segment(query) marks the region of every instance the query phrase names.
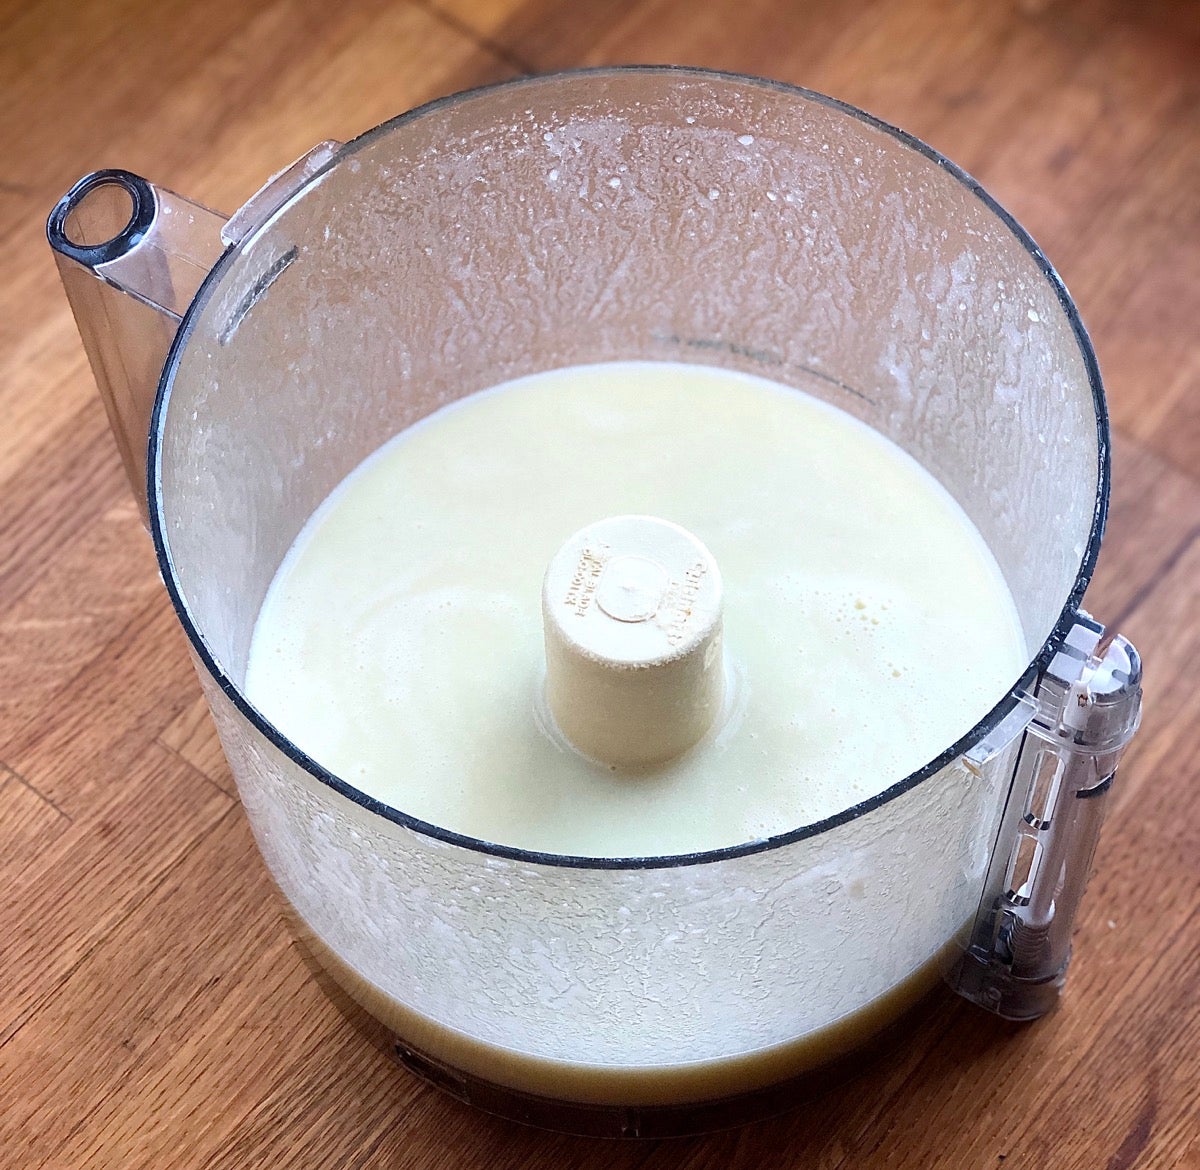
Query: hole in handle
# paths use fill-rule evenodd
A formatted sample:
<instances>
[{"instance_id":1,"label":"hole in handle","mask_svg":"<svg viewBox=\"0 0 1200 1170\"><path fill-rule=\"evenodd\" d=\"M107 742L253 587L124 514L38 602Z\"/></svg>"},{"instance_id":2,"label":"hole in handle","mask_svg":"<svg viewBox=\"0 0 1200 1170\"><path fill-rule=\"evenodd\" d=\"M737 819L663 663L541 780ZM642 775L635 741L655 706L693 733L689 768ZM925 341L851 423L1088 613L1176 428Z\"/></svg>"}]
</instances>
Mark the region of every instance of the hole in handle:
<instances>
[{"instance_id":1,"label":"hole in handle","mask_svg":"<svg viewBox=\"0 0 1200 1170\"><path fill-rule=\"evenodd\" d=\"M48 220L47 235L52 248L84 265L91 267L119 258L136 246L146 234L155 219L156 203L153 188L145 179L122 170L100 170L92 173L79 180L56 205Z\"/></svg>"}]
</instances>

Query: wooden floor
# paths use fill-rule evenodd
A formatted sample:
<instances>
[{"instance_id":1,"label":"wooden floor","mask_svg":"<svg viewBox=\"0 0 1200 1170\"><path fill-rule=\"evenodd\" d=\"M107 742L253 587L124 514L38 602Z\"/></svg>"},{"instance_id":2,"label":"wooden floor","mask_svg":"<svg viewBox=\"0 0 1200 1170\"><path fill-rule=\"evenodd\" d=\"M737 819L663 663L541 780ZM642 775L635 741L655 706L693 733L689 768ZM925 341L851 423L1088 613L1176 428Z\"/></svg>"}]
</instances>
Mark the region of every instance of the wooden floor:
<instances>
[{"instance_id":1,"label":"wooden floor","mask_svg":"<svg viewBox=\"0 0 1200 1170\"><path fill-rule=\"evenodd\" d=\"M1200 595L1200 5L1177 0L612 0L573 4L551 0L209 0L0 0L0 430L0 1165L6 1167L579 1167L1068 1168L1200 1167ZM735 1133L675 1143L615 1146L543 1134L476 1115L393 1067L352 1032L309 979L278 916L122 472L41 228L50 206L78 175L100 166L124 166L226 211L320 138L345 138L427 98L519 73L621 61L694 63L779 77L842 97L914 132L969 169L1026 224L1064 275L1097 342L1115 424L1115 494L1109 533L1088 607L1137 641L1147 664L1145 725L1120 774L1076 942L1073 974L1062 1010L1034 1027L1011 1028L950 1000L895 1058L815 1105Z\"/></svg>"}]
</instances>

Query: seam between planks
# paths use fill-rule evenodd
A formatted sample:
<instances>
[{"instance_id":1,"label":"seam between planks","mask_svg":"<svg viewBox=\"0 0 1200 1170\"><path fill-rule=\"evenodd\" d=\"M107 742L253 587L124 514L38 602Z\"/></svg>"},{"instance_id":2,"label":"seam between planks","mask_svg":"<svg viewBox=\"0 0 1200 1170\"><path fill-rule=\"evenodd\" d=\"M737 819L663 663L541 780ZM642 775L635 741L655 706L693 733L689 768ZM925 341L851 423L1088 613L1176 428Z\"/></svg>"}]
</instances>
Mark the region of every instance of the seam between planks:
<instances>
[{"instance_id":1,"label":"seam between planks","mask_svg":"<svg viewBox=\"0 0 1200 1170\"><path fill-rule=\"evenodd\" d=\"M1187 555L1200 537L1200 523L1185 534L1179 543L1155 568L1153 572L1136 591L1131 599L1106 622L1107 629L1117 629L1124 625L1154 593L1168 575Z\"/></svg>"},{"instance_id":2,"label":"seam between planks","mask_svg":"<svg viewBox=\"0 0 1200 1170\"><path fill-rule=\"evenodd\" d=\"M69 824L73 824L75 819L58 805L55 801L41 791L19 772L4 761L0 759L0 773L11 778L30 793L34 798L51 809L55 813Z\"/></svg>"},{"instance_id":3,"label":"seam between planks","mask_svg":"<svg viewBox=\"0 0 1200 1170\"><path fill-rule=\"evenodd\" d=\"M134 900L112 924L109 930L97 937L46 993L34 1001L8 1028L0 1033L0 1051L61 992L75 975L99 948L103 947L125 922L152 898L177 869L232 815L240 810L240 803L231 800L229 807L221 811L212 823L201 831L175 858L164 866L156 878L148 883L143 896ZM185 765L199 776L203 774L184 760Z\"/></svg>"},{"instance_id":4,"label":"seam between planks","mask_svg":"<svg viewBox=\"0 0 1200 1170\"><path fill-rule=\"evenodd\" d=\"M539 72L536 67L522 59L501 43L473 29L458 18L447 12L431 0L409 0L413 5L458 35L468 40L481 50L490 54L506 65L524 75L530 75Z\"/></svg>"}]
</instances>

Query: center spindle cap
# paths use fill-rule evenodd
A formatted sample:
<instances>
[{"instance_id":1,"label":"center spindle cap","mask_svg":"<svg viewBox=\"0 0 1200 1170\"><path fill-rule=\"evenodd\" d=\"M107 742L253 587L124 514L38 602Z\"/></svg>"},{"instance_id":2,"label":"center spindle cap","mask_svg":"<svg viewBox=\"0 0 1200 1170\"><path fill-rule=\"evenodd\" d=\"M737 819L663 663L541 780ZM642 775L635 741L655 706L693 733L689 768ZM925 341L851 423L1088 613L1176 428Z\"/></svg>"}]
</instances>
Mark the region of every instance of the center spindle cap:
<instances>
[{"instance_id":1,"label":"center spindle cap","mask_svg":"<svg viewBox=\"0 0 1200 1170\"><path fill-rule=\"evenodd\" d=\"M721 581L717 565L708 549L683 527L655 517L634 515L608 518L580 530L565 543L549 565L542 593L547 665L546 699L559 729L578 750L598 761L617 766L639 766L665 761L692 746L706 733L723 704L724 676L721 649Z\"/></svg>"}]
</instances>

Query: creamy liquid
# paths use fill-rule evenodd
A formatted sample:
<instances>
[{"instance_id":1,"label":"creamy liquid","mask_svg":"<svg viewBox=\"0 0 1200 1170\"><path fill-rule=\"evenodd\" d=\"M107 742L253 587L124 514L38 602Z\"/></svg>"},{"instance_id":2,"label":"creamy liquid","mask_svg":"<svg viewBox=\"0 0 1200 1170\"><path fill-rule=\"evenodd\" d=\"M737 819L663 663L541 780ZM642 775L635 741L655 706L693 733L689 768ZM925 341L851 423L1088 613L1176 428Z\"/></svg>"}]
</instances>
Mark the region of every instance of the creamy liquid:
<instances>
[{"instance_id":1,"label":"creamy liquid","mask_svg":"<svg viewBox=\"0 0 1200 1170\"><path fill-rule=\"evenodd\" d=\"M734 1097L804 1075L857 1051L919 1003L939 982L950 956L957 953L952 943L878 998L858 1009L796 1039L750 1053L738 1053L724 1059L661 1064L652 1066L588 1064L585 1052L576 1061L551 1060L487 1043L415 1012L369 982L334 953L295 914L289 914L292 929L303 951L353 1001L416 1051L444 1066L518 1092L590 1105L664 1106L713 1101Z\"/></svg>"},{"instance_id":2,"label":"creamy liquid","mask_svg":"<svg viewBox=\"0 0 1200 1170\"><path fill-rule=\"evenodd\" d=\"M735 845L814 823L880 792L945 750L1002 697L1029 658L1012 599L985 542L953 499L919 464L872 429L815 398L748 375L693 365L633 362L563 369L510 382L445 408L397 436L351 473L314 514L283 562L261 608L250 653L245 691L261 712L319 763L377 799L430 823L502 845L584 856L665 855ZM566 537L597 518L628 513L657 515L688 528L710 548L722 573L729 695L713 730L690 751L654 769L629 774L582 759L549 729L540 696L544 666L540 589L545 568Z\"/></svg>"}]
</instances>

